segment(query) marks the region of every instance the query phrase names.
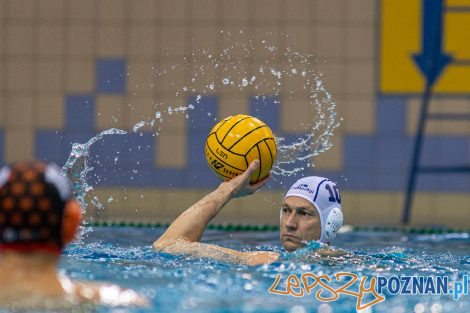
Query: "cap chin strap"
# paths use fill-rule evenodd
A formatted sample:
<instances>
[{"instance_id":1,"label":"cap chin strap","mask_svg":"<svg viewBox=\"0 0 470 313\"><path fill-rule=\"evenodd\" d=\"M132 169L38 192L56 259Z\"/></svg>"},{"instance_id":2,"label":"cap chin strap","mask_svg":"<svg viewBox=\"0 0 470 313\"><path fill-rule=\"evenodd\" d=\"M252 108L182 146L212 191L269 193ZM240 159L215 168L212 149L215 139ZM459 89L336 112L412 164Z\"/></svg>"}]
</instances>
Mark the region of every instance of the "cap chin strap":
<instances>
[{"instance_id":1,"label":"cap chin strap","mask_svg":"<svg viewBox=\"0 0 470 313\"><path fill-rule=\"evenodd\" d=\"M330 243L336 236L343 223L343 216L342 211L338 208L333 208L329 214L326 220L324 234L327 243Z\"/></svg>"}]
</instances>

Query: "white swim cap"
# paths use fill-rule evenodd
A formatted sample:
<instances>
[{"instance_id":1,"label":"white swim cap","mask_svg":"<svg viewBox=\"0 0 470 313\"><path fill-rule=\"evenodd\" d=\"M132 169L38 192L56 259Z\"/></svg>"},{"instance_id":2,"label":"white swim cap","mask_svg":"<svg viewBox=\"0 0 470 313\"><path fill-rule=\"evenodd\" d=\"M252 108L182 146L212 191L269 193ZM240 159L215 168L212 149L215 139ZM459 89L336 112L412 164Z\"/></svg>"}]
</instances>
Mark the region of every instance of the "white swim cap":
<instances>
[{"instance_id":1,"label":"white swim cap","mask_svg":"<svg viewBox=\"0 0 470 313\"><path fill-rule=\"evenodd\" d=\"M315 206L320 216L321 226L321 235L320 242L329 244L335 238L338 231L341 227L343 223L343 215L341 209L341 197L339 191L334 182L326 178L315 176L310 176L298 180L292 186L285 195L284 199L291 196L295 196L303 198L307 200Z\"/></svg>"}]
</instances>

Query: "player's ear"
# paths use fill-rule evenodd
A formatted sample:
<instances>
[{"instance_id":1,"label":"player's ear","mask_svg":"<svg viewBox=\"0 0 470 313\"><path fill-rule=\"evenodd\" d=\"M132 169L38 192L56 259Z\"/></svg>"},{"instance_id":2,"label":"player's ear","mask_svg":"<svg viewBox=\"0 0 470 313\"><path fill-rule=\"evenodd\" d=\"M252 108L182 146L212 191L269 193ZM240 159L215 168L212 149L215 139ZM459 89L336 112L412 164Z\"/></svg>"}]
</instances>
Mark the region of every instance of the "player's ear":
<instances>
[{"instance_id":1,"label":"player's ear","mask_svg":"<svg viewBox=\"0 0 470 313\"><path fill-rule=\"evenodd\" d=\"M62 243L65 245L69 243L74 239L81 221L81 207L78 201L74 200L69 200L66 204L64 210L64 214L62 224Z\"/></svg>"}]
</instances>

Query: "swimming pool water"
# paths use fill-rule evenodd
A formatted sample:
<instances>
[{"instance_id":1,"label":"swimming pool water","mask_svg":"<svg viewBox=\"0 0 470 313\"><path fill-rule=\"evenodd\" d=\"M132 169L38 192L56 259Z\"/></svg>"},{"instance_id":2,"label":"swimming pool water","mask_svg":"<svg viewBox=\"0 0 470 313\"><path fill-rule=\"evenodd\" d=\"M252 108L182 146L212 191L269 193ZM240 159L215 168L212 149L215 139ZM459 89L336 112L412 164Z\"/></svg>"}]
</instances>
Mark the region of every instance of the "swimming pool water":
<instances>
[{"instance_id":1,"label":"swimming pool water","mask_svg":"<svg viewBox=\"0 0 470 313\"><path fill-rule=\"evenodd\" d=\"M315 259L310 256L316 252L316 244L299 252L284 255L283 259L272 264L252 267L230 264L212 260L170 255L153 251L150 245L165 229L159 228L96 227L82 238L83 243L75 243L67 248L60 266L60 270L72 278L111 282L134 289L151 301L151 308L99 308L100 312L288 312L296 313L305 312L337 313L356 312L357 298L342 293L337 301L323 302L315 298L318 287L310 294L298 297L268 293L278 274L283 274L278 289L285 289L288 275L295 274L300 278L303 273L310 272L316 275L328 274L332 279L337 272L351 272L360 276L396 275L423 276L449 276L449 281L462 281L464 275L470 275L470 234L466 233L434 235L413 235L396 232L352 232L340 234L335 246L351 253L347 256ZM470 312L470 295L461 295L457 301L450 295L392 295L386 292L384 301L366 309L362 312L420 313L425 312ZM265 250L282 251L278 239L278 232L242 232L206 231L202 241L240 250ZM374 299L366 296L365 303ZM350 289L357 290L359 282ZM324 293L325 297L332 294Z\"/></svg>"}]
</instances>

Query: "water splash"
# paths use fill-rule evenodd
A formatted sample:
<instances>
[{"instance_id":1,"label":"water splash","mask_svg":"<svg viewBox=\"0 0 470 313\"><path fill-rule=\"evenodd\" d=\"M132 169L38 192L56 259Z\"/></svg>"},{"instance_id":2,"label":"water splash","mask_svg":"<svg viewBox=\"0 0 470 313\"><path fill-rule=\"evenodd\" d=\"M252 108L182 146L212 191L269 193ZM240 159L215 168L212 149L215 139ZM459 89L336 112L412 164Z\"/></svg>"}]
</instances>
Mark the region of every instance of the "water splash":
<instances>
[{"instance_id":1,"label":"water splash","mask_svg":"<svg viewBox=\"0 0 470 313\"><path fill-rule=\"evenodd\" d=\"M174 89L174 96L168 104L168 91L159 93L159 85L152 82L147 87L155 91L156 95L165 95L165 98L151 100L155 109L152 116L142 116L142 120L134 125L129 132L144 134L143 127L157 137L164 126L171 124L177 114L185 114L186 118L191 118L187 111L196 108L206 112L207 122L212 124L217 120L214 113L202 106L202 98L216 92L231 93L241 106L235 104L231 109L234 115L239 107L243 107L243 103L249 100L247 95L251 95L260 102L267 104L254 114L263 116L263 110L270 110L266 96L273 97L275 102L301 99L305 106L301 115L302 121L289 120L289 123L295 123L295 130L298 135L285 137L277 135L278 156L272 171L272 177L279 180L283 177L295 175L314 166L314 158L332 147L333 132L340 124L335 112L336 104L321 80L322 73L316 69L317 62L314 55L298 52L291 48L282 50L270 43L270 38L278 35L269 33L260 35L221 31L224 37L224 49L218 54L207 50L196 51L191 55L183 58L182 62L151 69L152 75L165 81L180 69L194 74L183 85L177 86L170 82ZM125 135L127 131L114 128L102 132L84 144L73 143L71 155L64 166L64 174L72 181L74 194L86 209L85 196L94 188L87 183L87 174L94 169L87 162L90 156L90 147L106 135ZM99 208L103 206L99 198L91 197L92 204ZM135 91L129 99L129 109L133 111L132 96L139 93ZM117 165L119 158L115 157L111 164ZM187 99L194 99L194 102L187 105ZM248 37L243 41L239 35ZM139 153L141 146L134 153ZM139 174L134 172L132 177Z\"/></svg>"},{"instance_id":2,"label":"water splash","mask_svg":"<svg viewBox=\"0 0 470 313\"><path fill-rule=\"evenodd\" d=\"M86 194L94 188L87 183L87 174L93 170L93 167L89 166L90 150L91 146L107 135L124 135L128 132L120 129L112 128L101 132L83 144L77 143L72 143L72 150L65 164L62 169L63 175L67 177L71 183L72 190L76 198L80 203L84 214L87 206L86 201ZM97 198L94 198L94 205L99 207L102 206Z\"/></svg>"},{"instance_id":3,"label":"water splash","mask_svg":"<svg viewBox=\"0 0 470 313\"><path fill-rule=\"evenodd\" d=\"M271 43L277 35L272 33L262 34L247 34L242 31L238 32L220 31L224 38L226 48L219 54L203 50L194 52L192 56L185 58L184 68L194 73L190 83L177 91L178 95L188 95L196 89L200 95L210 94L214 91L233 92L241 101L248 101L246 95L251 94L260 102L266 102L268 96L276 98L275 102L282 101L296 100L305 103L303 121L290 120L289 123L295 123L295 132L299 135L284 137L278 134L276 140L278 148L278 157L271 173L274 179L295 175L314 166L314 158L331 148L334 131L339 126L341 121L336 114L336 104L331 94L327 90L322 79L323 74L317 68L317 61L314 55L296 51L288 45L294 44L293 40L284 35L288 47L283 51ZM262 110L270 110L269 104ZM249 68L246 64L248 59L251 63ZM255 112L259 113L261 117L264 112ZM217 75L212 74L217 71Z\"/></svg>"}]
</instances>

